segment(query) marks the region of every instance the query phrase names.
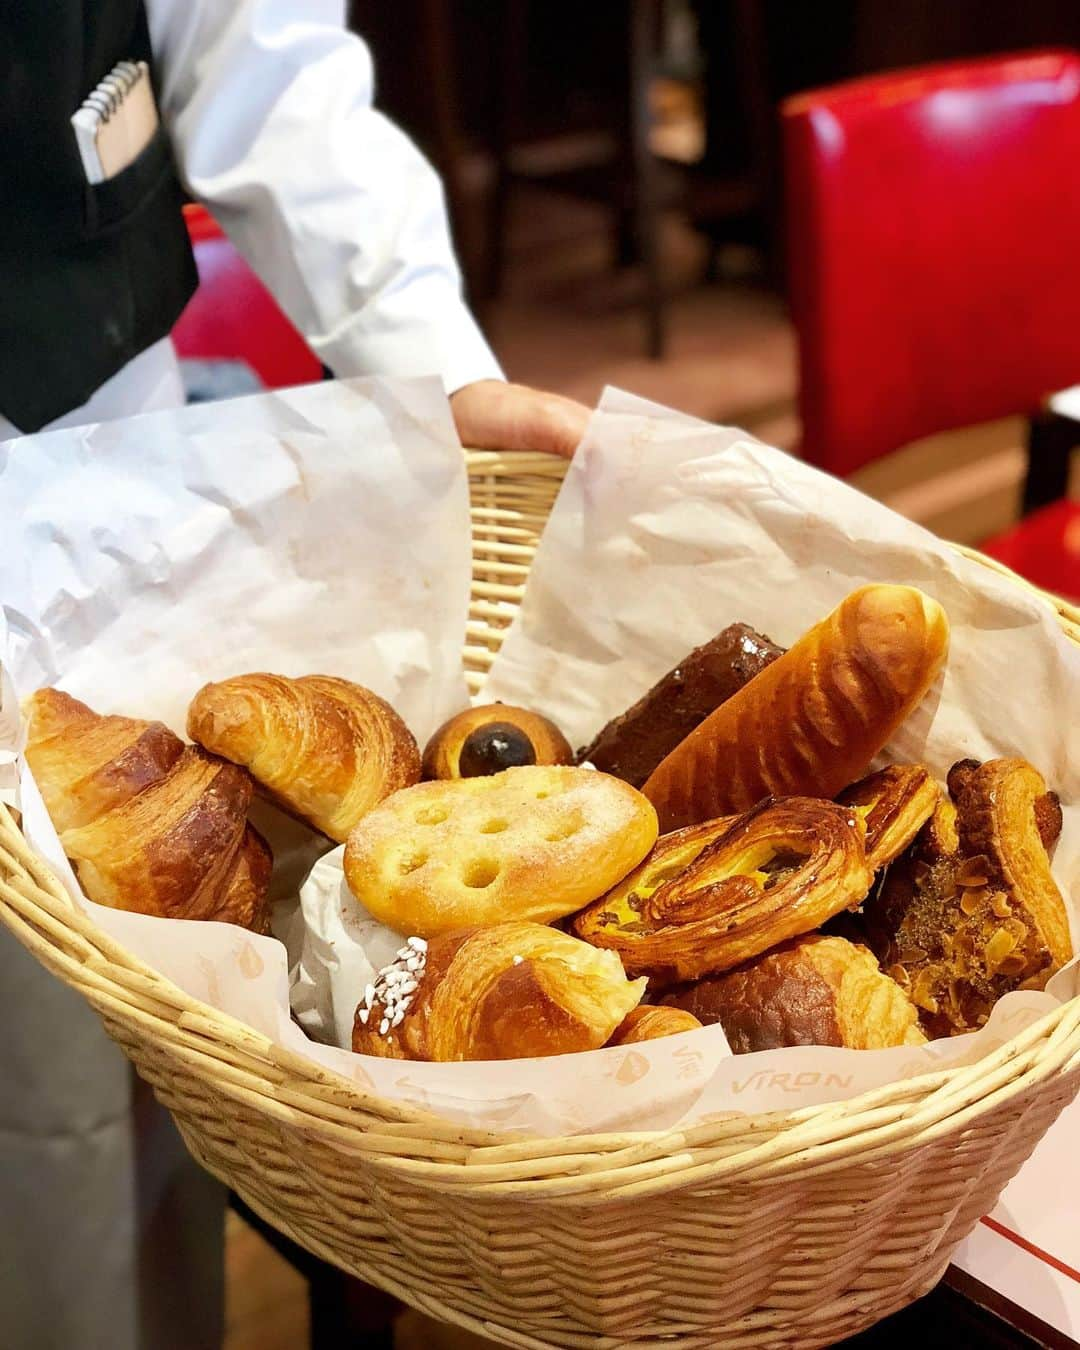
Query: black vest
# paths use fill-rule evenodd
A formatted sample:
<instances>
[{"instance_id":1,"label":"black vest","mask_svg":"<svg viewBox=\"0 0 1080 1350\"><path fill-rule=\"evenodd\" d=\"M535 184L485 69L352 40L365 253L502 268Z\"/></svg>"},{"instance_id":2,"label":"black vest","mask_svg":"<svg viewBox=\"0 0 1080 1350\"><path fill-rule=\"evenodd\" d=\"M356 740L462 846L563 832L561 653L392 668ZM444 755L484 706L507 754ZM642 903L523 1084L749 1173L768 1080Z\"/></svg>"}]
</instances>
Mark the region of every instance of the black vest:
<instances>
[{"instance_id":1,"label":"black vest","mask_svg":"<svg viewBox=\"0 0 1080 1350\"><path fill-rule=\"evenodd\" d=\"M129 168L100 185L88 186L69 119L89 93L119 60L152 60L142 0L0 0L0 413L24 431L32 431L86 401L94 390L137 354L168 333L198 282L194 262L181 214L182 196L167 136L162 128Z\"/></svg>"}]
</instances>

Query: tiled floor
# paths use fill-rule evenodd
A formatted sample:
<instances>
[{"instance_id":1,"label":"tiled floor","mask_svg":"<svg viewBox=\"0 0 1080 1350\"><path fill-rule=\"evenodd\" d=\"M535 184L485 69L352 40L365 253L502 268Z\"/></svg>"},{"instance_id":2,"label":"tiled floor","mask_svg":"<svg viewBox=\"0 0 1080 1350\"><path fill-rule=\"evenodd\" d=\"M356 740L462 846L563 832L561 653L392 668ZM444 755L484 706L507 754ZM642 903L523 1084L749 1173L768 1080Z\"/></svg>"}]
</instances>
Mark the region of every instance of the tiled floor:
<instances>
[{"instance_id":1,"label":"tiled floor","mask_svg":"<svg viewBox=\"0 0 1080 1350\"><path fill-rule=\"evenodd\" d=\"M746 280L703 286L704 248L698 239L672 221L665 243L671 286L668 359L656 364L644 358L642 320L634 302L636 277L612 272L604 214L597 209L531 194L515 214L508 291L485 319L509 377L595 401L605 384L613 384L709 420L739 425L786 449L797 445L795 347L783 304L776 296ZM973 544L1013 519L1022 461L1019 421L1009 421L921 443L858 475L859 485L946 536ZM302 1350L308 1344L305 1283L251 1231L233 1219L228 1247L228 1350ZM409 1313L398 1328L398 1345L403 1350L465 1350L483 1343Z\"/></svg>"}]
</instances>

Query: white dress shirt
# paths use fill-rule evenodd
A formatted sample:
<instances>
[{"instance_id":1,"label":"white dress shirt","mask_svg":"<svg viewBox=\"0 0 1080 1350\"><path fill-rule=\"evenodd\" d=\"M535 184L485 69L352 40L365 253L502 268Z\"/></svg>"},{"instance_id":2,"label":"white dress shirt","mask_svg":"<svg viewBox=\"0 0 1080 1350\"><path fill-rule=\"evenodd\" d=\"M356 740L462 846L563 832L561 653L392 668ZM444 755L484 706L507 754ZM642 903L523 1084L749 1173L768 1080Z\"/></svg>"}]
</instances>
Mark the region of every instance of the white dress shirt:
<instances>
[{"instance_id":1,"label":"white dress shirt","mask_svg":"<svg viewBox=\"0 0 1080 1350\"><path fill-rule=\"evenodd\" d=\"M441 375L448 393L478 379L501 378L500 368L464 301L439 178L408 137L373 107L374 72L368 47L344 28L345 6L338 0L145 0L158 72L162 118L170 133L183 183L193 197L206 205L322 361L339 377L368 373ZM177 389L172 353L161 345L126 366L87 404L59 419L65 426L161 406L161 388ZM0 439L17 431L0 417Z\"/></svg>"}]
</instances>

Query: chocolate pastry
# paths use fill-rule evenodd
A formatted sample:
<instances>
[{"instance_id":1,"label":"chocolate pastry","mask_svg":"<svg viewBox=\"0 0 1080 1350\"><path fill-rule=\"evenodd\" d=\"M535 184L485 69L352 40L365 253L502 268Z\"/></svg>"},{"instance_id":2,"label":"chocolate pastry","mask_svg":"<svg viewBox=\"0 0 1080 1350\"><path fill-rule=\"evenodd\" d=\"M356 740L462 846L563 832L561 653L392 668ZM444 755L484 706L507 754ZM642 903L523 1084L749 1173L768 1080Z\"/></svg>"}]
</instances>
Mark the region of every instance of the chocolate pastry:
<instances>
[{"instance_id":1,"label":"chocolate pastry","mask_svg":"<svg viewBox=\"0 0 1080 1350\"><path fill-rule=\"evenodd\" d=\"M628 710L608 723L588 746L578 752L577 763L587 762L639 788L666 756L715 709L733 695L783 652L782 648L743 623L736 623L695 649Z\"/></svg>"}]
</instances>

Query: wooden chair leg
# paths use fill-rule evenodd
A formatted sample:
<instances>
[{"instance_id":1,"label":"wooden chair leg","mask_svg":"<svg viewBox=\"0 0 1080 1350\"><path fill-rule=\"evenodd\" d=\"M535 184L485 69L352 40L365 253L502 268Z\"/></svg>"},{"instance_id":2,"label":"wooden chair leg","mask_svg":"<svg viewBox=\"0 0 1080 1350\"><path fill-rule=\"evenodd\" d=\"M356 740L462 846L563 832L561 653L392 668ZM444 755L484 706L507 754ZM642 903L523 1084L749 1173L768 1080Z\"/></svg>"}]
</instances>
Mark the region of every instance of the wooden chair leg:
<instances>
[{"instance_id":1,"label":"wooden chair leg","mask_svg":"<svg viewBox=\"0 0 1080 1350\"><path fill-rule=\"evenodd\" d=\"M659 239L659 197L657 185L657 168L650 141L651 125L650 93L657 17L656 0L632 0L630 20L630 128L636 241L645 277L645 304L647 331L647 353L654 361L663 358L665 345L663 288Z\"/></svg>"},{"instance_id":2,"label":"wooden chair leg","mask_svg":"<svg viewBox=\"0 0 1080 1350\"><path fill-rule=\"evenodd\" d=\"M1029 422L1027 471L1023 487L1021 513L1025 515L1038 508L1067 496L1071 454L1080 444L1080 423L1048 410L1031 418Z\"/></svg>"}]
</instances>

